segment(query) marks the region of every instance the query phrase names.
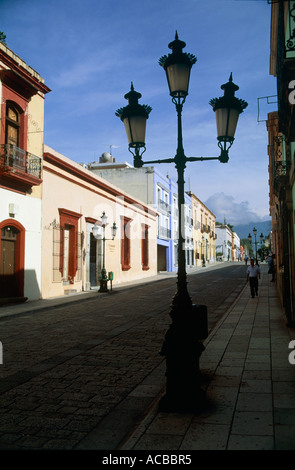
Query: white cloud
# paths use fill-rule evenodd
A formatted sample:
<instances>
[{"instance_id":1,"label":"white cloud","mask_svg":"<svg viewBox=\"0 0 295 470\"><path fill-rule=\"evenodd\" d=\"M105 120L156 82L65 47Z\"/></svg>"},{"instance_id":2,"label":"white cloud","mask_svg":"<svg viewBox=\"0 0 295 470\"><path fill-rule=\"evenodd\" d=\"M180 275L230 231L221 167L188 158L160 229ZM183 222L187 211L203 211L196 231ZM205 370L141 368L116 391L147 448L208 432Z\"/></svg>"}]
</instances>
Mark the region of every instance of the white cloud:
<instances>
[{"instance_id":1,"label":"white cloud","mask_svg":"<svg viewBox=\"0 0 295 470\"><path fill-rule=\"evenodd\" d=\"M252 222L257 222L262 221L261 217L251 209L248 201L236 202L235 198L222 192L220 193L216 193L210 197L208 199L204 204L216 215L216 221L223 223L225 219L225 222L234 225L246 224Z\"/></svg>"}]
</instances>

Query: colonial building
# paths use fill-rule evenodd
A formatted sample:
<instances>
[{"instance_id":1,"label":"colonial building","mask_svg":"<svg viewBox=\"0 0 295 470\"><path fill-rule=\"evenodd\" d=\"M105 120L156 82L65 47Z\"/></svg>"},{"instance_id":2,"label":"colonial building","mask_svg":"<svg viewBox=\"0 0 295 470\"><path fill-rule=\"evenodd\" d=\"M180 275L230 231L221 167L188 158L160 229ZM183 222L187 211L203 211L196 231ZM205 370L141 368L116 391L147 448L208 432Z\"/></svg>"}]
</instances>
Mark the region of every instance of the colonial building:
<instances>
[{"instance_id":1,"label":"colonial building","mask_svg":"<svg viewBox=\"0 0 295 470\"><path fill-rule=\"evenodd\" d=\"M43 185L43 209L42 230L43 234L42 265L42 294L43 298L84 291L100 285L100 280L104 263L107 272L113 272L113 285L124 282L150 277L157 273L157 240L156 229L157 213L145 204L87 169L45 145L44 150ZM102 225L101 217L103 213L108 217L105 232L105 252L103 237L96 238L94 229ZM118 231L113 238L111 227L115 223Z\"/></svg>"},{"instance_id":2,"label":"colonial building","mask_svg":"<svg viewBox=\"0 0 295 470\"><path fill-rule=\"evenodd\" d=\"M287 320L290 325L295 325L295 244L294 234L295 214L295 160L294 156L295 148L295 8L295 1L282 1L278 2L272 1L271 6L270 62L270 74L277 78L278 112L269 113L267 122L268 138L269 171L270 197L270 211L272 219L272 246L276 259L276 277L279 294L286 313Z\"/></svg>"},{"instance_id":3,"label":"colonial building","mask_svg":"<svg viewBox=\"0 0 295 470\"><path fill-rule=\"evenodd\" d=\"M240 240L240 239L236 232L232 231L232 254L231 259L234 261L240 261L241 257Z\"/></svg>"},{"instance_id":4,"label":"colonial building","mask_svg":"<svg viewBox=\"0 0 295 470\"><path fill-rule=\"evenodd\" d=\"M218 255L219 260L231 261L233 256L233 235L231 229L225 224L219 224L217 225L216 226L216 233L217 237L216 242L216 248Z\"/></svg>"},{"instance_id":5,"label":"colonial building","mask_svg":"<svg viewBox=\"0 0 295 470\"><path fill-rule=\"evenodd\" d=\"M29 299L38 299L41 294L41 227L42 205L42 179L44 112L44 97L50 90L45 84L43 78L4 44L0 42L0 115L1 119L0 132L0 231L1 235L0 244L0 302L19 301Z\"/></svg>"},{"instance_id":6,"label":"colonial building","mask_svg":"<svg viewBox=\"0 0 295 470\"><path fill-rule=\"evenodd\" d=\"M135 168L128 164L116 163L111 155L106 152L100 158L99 162L93 162L87 166L94 173L102 177L131 194L139 200L156 210L158 214L157 227L157 263L158 271L177 271L178 227L178 198L177 185L168 175L164 175L154 167L150 166L139 168ZM184 236L185 240L186 262L188 267L194 265L193 250L192 217L192 209L190 196L186 195L185 200L185 232Z\"/></svg>"},{"instance_id":7,"label":"colonial building","mask_svg":"<svg viewBox=\"0 0 295 470\"><path fill-rule=\"evenodd\" d=\"M45 84L43 78L4 44L0 42L0 115L1 119L0 134L0 234L0 304L58 296L73 292L80 292L99 286L104 267L110 272L113 284L153 276L157 271L157 240L156 229L157 213L145 204L121 190L64 156L44 145L43 139L44 123L44 97L50 90ZM97 234L103 226L101 215L106 214L109 218L103 234ZM112 223L116 223L117 233L113 238Z\"/></svg>"},{"instance_id":8,"label":"colonial building","mask_svg":"<svg viewBox=\"0 0 295 470\"><path fill-rule=\"evenodd\" d=\"M209 262L216 262L216 247L215 216L192 192L188 192L188 194L191 198L192 202L193 236L194 250L195 265L199 266L204 265Z\"/></svg>"}]
</instances>

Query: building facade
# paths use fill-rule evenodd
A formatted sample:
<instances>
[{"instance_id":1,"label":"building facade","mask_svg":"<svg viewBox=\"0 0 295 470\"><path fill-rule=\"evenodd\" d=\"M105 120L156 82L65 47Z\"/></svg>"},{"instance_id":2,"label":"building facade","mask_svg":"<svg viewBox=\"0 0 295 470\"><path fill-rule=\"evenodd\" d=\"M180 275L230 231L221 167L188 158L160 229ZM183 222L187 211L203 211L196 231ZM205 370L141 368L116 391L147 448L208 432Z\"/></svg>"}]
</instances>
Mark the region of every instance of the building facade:
<instances>
[{"instance_id":1,"label":"building facade","mask_svg":"<svg viewBox=\"0 0 295 470\"><path fill-rule=\"evenodd\" d=\"M42 252L42 298L65 295L74 292L81 292L99 286L104 254L106 271L113 273L113 285L149 277L157 273L156 255L157 251L157 238L156 229L157 213L148 206L77 163L60 154L47 146L44 147L43 185ZM105 245L102 236L97 239L94 235L93 228L102 225L101 217L104 212L108 219L105 231ZM111 229L113 222L117 227L117 233L113 240Z\"/></svg>"},{"instance_id":2,"label":"building facade","mask_svg":"<svg viewBox=\"0 0 295 470\"><path fill-rule=\"evenodd\" d=\"M111 155L107 153L103 153L99 162L94 162L88 165L89 170L105 179L126 191L155 210L158 214L157 227L157 267L158 271L167 271L171 272L177 270L178 230L178 196L177 185L169 176L165 176L154 167L150 166L139 168L135 168L126 163L116 163ZM192 216L192 207L190 195L186 195L184 211L185 211L185 241L186 259L187 267L194 266L193 247Z\"/></svg>"},{"instance_id":3,"label":"building facade","mask_svg":"<svg viewBox=\"0 0 295 470\"><path fill-rule=\"evenodd\" d=\"M218 255L218 259L220 260L227 261L231 261L233 256L233 235L231 229L225 224L219 224L217 225L216 226L216 236L217 234L216 243L216 248Z\"/></svg>"},{"instance_id":4,"label":"building facade","mask_svg":"<svg viewBox=\"0 0 295 470\"><path fill-rule=\"evenodd\" d=\"M4 44L0 42L0 115L1 119L0 132L0 222L0 302L17 301L40 298L41 292L41 251L42 185L43 176L42 171L43 153L44 107L45 95L50 91L44 82L43 78Z\"/></svg>"},{"instance_id":5,"label":"building facade","mask_svg":"<svg viewBox=\"0 0 295 470\"><path fill-rule=\"evenodd\" d=\"M240 239L236 232L232 231L232 258L231 256L232 261L240 261L241 259L241 252L240 243Z\"/></svg>"},{"instance_id":6,"label":"building facade","mask_svg":"<svg viewBox=\"0 0 295 470\"><path fill-rule=\"evenodd\" d=\"M206 263L215 262L216 260L216 234L215 225L216 217L192 192L188 192L189 197L191 198L192 212L194 256L194 262L196 266L206 265Z\"/></svg>"},{"instance_id":7,"label":"building facade","mask_svg":"<svg viewBox=\"0 0 295 470\"><path fill-rule=\"evenodd\" d=\"M272 219L272 249L275 254L276 262L276 277L278 290L282 304L285 309L287 320L290 325L295 325L295 242L294 235L295 213L295 160L294 156L295 148L295 21L295 1L281 1L271 3L270 65L270 74L277 78L278 112L269 113L267 122L268 138L269 171L270 197L270 211Z\"/></svg>"}]
</instances>

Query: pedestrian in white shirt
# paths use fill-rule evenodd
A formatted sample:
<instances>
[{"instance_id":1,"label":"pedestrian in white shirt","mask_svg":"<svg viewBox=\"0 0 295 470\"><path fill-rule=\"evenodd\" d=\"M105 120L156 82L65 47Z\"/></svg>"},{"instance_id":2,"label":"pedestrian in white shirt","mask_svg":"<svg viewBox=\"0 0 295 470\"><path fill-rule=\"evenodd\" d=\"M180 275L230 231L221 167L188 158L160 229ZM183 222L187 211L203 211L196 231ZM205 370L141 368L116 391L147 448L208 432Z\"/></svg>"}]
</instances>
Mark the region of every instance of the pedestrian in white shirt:
<instances>
[{"instance_id":1,"label":"pedestrian in white shirt","mask_svg":"<svg viewBox=\"0 0 295 470\"><path fill-rule=\"evenodd\" d=\"M256 293L257 296L258 294L258 277L260 280L260 270L259 266L254 264L254 260L255 259L251 258L249 267L247 269L247 279L246 277L247 283L249 280L250 286L250 290L252 298L254 298Z\"/></svg>"}]
</instances>

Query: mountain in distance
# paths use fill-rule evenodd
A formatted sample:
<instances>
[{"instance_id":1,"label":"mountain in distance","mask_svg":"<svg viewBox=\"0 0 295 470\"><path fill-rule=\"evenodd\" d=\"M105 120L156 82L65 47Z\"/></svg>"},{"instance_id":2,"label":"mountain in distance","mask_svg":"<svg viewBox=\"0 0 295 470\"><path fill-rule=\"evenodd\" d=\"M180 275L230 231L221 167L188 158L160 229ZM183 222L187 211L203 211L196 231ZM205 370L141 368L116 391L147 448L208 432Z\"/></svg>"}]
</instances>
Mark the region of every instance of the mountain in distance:
<instances>
[{"instance_id":1,"label":"mountain in distance","mask_svg":"<svg viewBox=\"0 0 295 470\"><path fill-rule=\"evenodd\" d=\"M269 235L272 229L271 219L266 221L260 222L251 222L246 224L234 225L233 227L233 231L236 232L240 239L243 239L248 238L249 233L250 233L252 237L252 241L256 241L253 232L253 230L254 226L257 230L256 240L260 242L260 237L261 233L262 233L264 237Z\"/></svg>"}]
</instances>

